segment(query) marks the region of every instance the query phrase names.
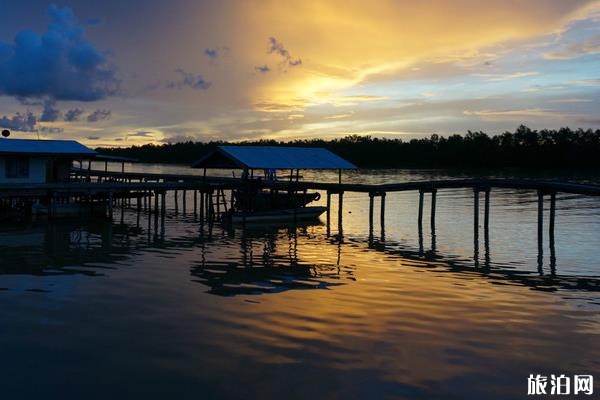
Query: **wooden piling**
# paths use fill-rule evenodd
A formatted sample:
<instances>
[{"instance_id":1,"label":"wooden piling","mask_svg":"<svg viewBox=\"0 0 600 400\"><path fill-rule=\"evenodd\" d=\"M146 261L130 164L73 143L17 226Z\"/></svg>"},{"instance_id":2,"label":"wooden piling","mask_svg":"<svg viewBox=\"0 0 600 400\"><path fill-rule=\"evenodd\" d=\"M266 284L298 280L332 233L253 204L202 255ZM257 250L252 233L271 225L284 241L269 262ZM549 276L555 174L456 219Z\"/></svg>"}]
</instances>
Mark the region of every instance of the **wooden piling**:
<instances>
[{"instance_id":1,"label":"wooden piling","mask_svg":"<svg viewBox=\"0 0 600 400\"><path fill-rule=\"evenodd\" d=\"M186 208L187 204L186 198L187 192L188 191L184 190L182 192L182 212L185 216L186 212Z\"/></svg>"},{"instance_id":2,"label":"wooden piling","mask_svg":"<svg viewBox=\"0 0 600 400\"><path fill-rule=\"evenodd\" d=\"M432 189L431 196L431 209L430 224L432 232L434 232L435 228L435 224L436 206L436 199L437 189Z\"/></svg>"},{"instance_id":3,"label":"wooden piling","mask_svg":"<svg viewBox=\"0 0 600 400\"><path fill-rule=\"evenodd\" d=\"M161 194L161 228L163 232L164 230L166 213L166 191L163 191Z\"/></svg>"},{"instance_id":4,"label":"wooden piling","mask_svg":"<svg viewBox=\"0 0 600 400\"><path fill-rule=\"evenodd\" d=\"M424 192L423 190L419 190L419 198L418 217L418 224L421 228L422 230L422 224L423 210Z\"/></svg>"},{"instance_id":5,"label":"wooden piling","mask_svg":"<svg viewBox=\"0 0 600 400\"><path fill-rule=\"evenodd\" d=\"M551 245L554 245L554 236L555 216L556 196L556 192L552 192L550 196L550 206L549 227L549 239L551 243Z\"/></svg>"},{"instance_id":6,"label":"wooden piling","mask_svg":"<svg viewBox=\"0 0 600 400\"><path fill-rule=\"evenodd\" d=\"M490 190L488 187L485 191L484 210L484 233L488 234L487 233L489 230L489 214L490 194Z\"/></svg>"},{"instance_id":7,"label":"wooden piling","mask_svg":"<svg viewBox=\"0 0 600 400\"><path fill-rule=\"evenodd\" d=\"M339 199L338 206L338 232L341 236L343 232L342 224L343 208L343 198L344 192L340 191L338 195Z\"/></svg>"},{"instance_id":8,"label":"wooden piling","mask_svg":"<svg viewBox=\"0 0 600 400\"><path fill-rule=\"evenodd\" d=\"M380 221L381 229L382 233L384 231L385 221L385 204L386 194L387 193L383 192L380 194L381 198L380 217Z\"/></svg>"},{"instance_id":9,"label":"wooden piling","mask_svg":"<svg viewBox=\"0 0 600 400\"><path fill-rule=\"evenodd\" d=\"M330 225L331 217L330 219L331 209L331 192L328 190L326 193L326 235L330 237Z\"/></svg>"},{"instance_id":10,"label":"wooden piling","mask_svg":"<svg viewBox=\"0 0 600 400\"><path fill-rule=\"evenodd\" d=\"M374 195L373 193L369 193L369 235L371 236L373 233L373 222L374 204Z\"/></svg>"},{"instance_id":11,"label":"wooden piling","mask_svg":"<svg viewBox=\"0 0 600 400\"><path fill-rule=\"evenodd\" d=\"M479 188L474 188L474 239L478 244L479 223Z\"/></svg>"}]
</instances>

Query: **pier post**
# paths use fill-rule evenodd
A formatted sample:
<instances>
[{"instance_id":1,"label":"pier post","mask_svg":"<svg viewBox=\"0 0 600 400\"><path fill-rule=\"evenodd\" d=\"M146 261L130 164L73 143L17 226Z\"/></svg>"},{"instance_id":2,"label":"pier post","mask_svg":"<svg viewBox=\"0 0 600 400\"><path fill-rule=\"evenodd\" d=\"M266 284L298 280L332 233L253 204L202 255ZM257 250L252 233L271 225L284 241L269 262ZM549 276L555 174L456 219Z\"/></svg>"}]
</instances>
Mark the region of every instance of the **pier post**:
<instances>
[{"instance_id":1,"label":"pier post","mask_svg":"<svg viewBox=\"0 0 600 400\"><path fill-rule=\"evenodd\" d=\"M474 263L476 268L480 267L479 266L479 188L476 187L473 189L474 193Z\"/></svg>"},{"instance_id":2,"label":"pier post","mask_svg":"<svg viewBox=\"0 0 600 400\"><path fill-rule=\"evenodd\" d=\"M161 230L164 234L165 225L166 207L166 191L163 191L161 195Z\"/></svg>"},{"instance_id":3,"label":"pier post","mask_svg":"<svg viewBox=\"0 0 600 400\"><path fill-rule=\"evenodd\" d=\"M421 188L419 191L419 199L418 218L418 224L421 229L422 229L422 224L423 208L424 192Z\"/></svg>"},{"instance_id":4,"label":"pier post","mask_svg":"<svg viewBox=\"0 0 600 400\"><path fill-rule=\"evenodd\" d=\"M187 203L186 198L187 191L185 190L183 190L182 193L182 212L185 216L186 212L186 207Z\"/></svg>"},{"instance_id":5,"label":"pier post","mask_svg":"<svg viewBox=\"0 0 600 400\"><path fill-rule=\"evenodd\" d=\"M373 193L369 193L369 237L371 238L373 235L373 222L374 204L374 195Z\"/></svg>"},{"instance_id":6,"label":"pier post","mask_svg":"<svg viewBox=\"0 0 600 400\"><path fill-rule=\"evenodd\" d=\"M437 189L432 189L431 194L431 210L430 223L432 234L434 234L435 229L435 225L436 205L436 199Z\"/></svg>"},{"instance_id":7,"label":"pier post","mask_svg":"<svg viewBox=\"0 0 600 400\"><path fill-rule=\"evenodd\" d=\"M154 217L154 221L155 233L156 233L158 226L159 203L159 198L158 200L159 194L159 192L158 191L154 191L154 198L155 196L154 203L154 208L155 212Z\"/></svg>"},{"instance_id":8,"label":"pier post","mask_svg":"<svg viewBox=\"0 0 600 400\"><path fill-rule=\"evenodd\" d=\"M479 190L478 188L474 188L474 235L477 239L478 238L479 226Z\"/></svg>"},{"instance_id":9,"label":"pier post","mask_svg":"<svg viewBox=\"0 0 600 400\"><path fill-rule=\"evenodd\" d=\"M540 190L538 190L538 251L540 256L542 256L544 251L543 247L544 235L544 193Z\"/></svg>"},{"instance_id":10,"label":"pier post","mask_svg":"<svg viewBox=\"0 0 600 400\"><path fill-rule=\"evenodd\" d=\"M326 198L326 203L327 201L326 208L326 220L327 236L331 235L330 234L330 217L331 211L330 213L331 203L331 192L329 191L327 191Z\"/></svg>"},{"instance_id":11,"label":"pier post","mask_svg":"<svg viewBox=\"0 0 600 400\"><path fill-rule=\"evenodd\" d=\"M555 217L555 213L556 193L552 191L551 196L550 208L549 231L550 260L550 266L552 275L555 273L556 265L555 245L554 236Z\"/></svg>"},{"instance_id":12,"label":"pier post","mask_svg":"<svg viewBox=\"0 0 600 400\"><path fill-rule=\"evenodd\" d=\"M343 234L342 220L343 210L343 198L344 192L340 191L338 195L339 199L338 208L338 232L340 236L340 238Z\"/></svg>"},{"instance_id":13,"label":"pier post","mask_svg":"<svg viewBox=\"0 0 600 400\"><path fill-rule=\"evenodd\" d=\"M490 194L490 189L486 187L485 192L484 213L484 234L488 235L487 234L489 229L489 214Z\"/></svg>"},{"instance_id":14,"label":"pier post","mask_svg":"<svg viewBox=\"0 0 600 400\"><path fill-rule=\"evenodd\" d=\"M385 204L386 194L387 193L383 192L380 194L381 198L380 216L381 234L382 239L384 238L385 226Z\"/></svg>"}]
</instances>

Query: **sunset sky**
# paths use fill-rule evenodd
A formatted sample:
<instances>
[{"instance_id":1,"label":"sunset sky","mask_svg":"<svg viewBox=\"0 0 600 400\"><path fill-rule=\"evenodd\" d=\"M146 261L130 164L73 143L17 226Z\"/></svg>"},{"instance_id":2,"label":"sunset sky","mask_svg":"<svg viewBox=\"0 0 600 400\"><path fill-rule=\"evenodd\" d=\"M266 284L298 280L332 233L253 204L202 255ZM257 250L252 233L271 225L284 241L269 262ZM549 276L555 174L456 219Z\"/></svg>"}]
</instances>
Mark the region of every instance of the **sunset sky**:
<instances>
[{"instance_id":1,"label":"sunset sky","mask_svg":"<svg viewBox=\"0 0 600 400\"><path fill-rule=\"evenodd\" d=\"M73 138L93 147L112 145L125 146L191 140L214 140L338 138L351 134L406 138L480 131L495 134L525 124L532 128L600 128L600 1L552 0L503 1L460 0L456 1L239 1L159 0L103 1L76 0L53 4L36 0L0 1L0 127L10 129L16 138Z\"/></svg>"}]
</instances>

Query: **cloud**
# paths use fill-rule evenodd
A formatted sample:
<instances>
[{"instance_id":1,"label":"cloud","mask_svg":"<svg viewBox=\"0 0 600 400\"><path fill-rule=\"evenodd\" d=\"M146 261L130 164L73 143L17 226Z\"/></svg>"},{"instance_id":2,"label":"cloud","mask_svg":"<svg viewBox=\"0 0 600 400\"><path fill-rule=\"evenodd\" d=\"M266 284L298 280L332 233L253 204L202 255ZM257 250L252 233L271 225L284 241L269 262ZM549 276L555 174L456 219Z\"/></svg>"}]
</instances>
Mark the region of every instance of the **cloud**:
<instances>
[{"instance_id":1,"label":"cloud","mask_svg":"<svg viewBox=\"0 0 600 400\"><path fill-rule=\"evenodd\" d=\"M569 83L580 86L600 86L600 79L580 79L578 80L574 80L569 82Z\"/></svg>"},{"instance_id":2,"label":"cloud","mask_svg":"<svg viewBox=\"0 0 600 400\"><path fill-rule=\"evenodd\" d=\"M117 93L119 88L119 81L116 75L116 68L108 63L107 57L85 38L84 30L79 24L70 8L58 8L52 4L48 9L48 14L51 20L46 32L41 36L27 29L16 34L13 43L0 42L0 95L23 97L47 97L57 100L95 101Z\"/></svg>"},{"instance_id":3,"label":"cloud","mask_svg":"<svg viewBox=\"0 0 600 400\"><path fill-rule=\"evenodd\" d=\"M110 118L111 112L110 110L102 109L98 109L91 113L87 116L87 122L93 122L91 123Z\"/></svg>"},{"instance_id":4,"label":"cloud","mask_svg":"<svg viewBox=\"0 0 600 400\"><path fill-rule=\"evenodd\" d=\"M73 108L75 109L70 109L65 112L64 117L64 121L68 122L72 122L80 120L79 119L79 118L84 111L83 109L79 108Z\"/></svg>"},{"instance_id":5,"label":"cloud","mask_svg":"<svg viewBox=\"0 0 600 400\"><path fill-rule=\"evenodd\" d=\"M209 59L214 60L222 56L226 56L229 52L229 47L225 46L221 46L223 47L207 48L204 51L204 53Z\"/></svg>"},{"instance_id":6,"label":"cloud","mask_svg":"<svg viewBox=\"0 0 600 400\"><path fill-rule=\"evenodd\" d=\"M39 120L41 122L53 122L58 120L60 116L60 112L58 108L56 108L56 101L50 99L46 99L43 104L44 108L41 116Z\"/></svg>"},{"instance_id":7,"label":"cloud","mask_svg":"<svg viewBox=\"0 0 600 400\"><path fill-rule=\"evenodd\" d=\"M169 89L181 89L185 87L191 88L195 90L207 90L212 84L204 79L201 74L195 75L192 73L187 72L182 69L175 70L181 75L181 79L177 81L171 81L167 82L166 87Z\"/></svg>"},{"instance_id":8,"label":"cloud","mask_svg":"<svg viewBox=\"0 0 600 400\"><path fill-rule=\"evenodd\" d=\"M0 117L0 127L2 128L25 132L35 132L36 130L37 118L29 110L25 113L21 113L17 112L14 116L10 117L4 116Z\"/></svg>"},{"instance_id":9,"label":"cloud","mask_svg":"<svg viewBox=\"0 0 600 400\"><path fill-rule=\"evenodd\" d=\"M275 38L270 36L269 41L269 45L268 54L277 54L284 58L284 63L286 63L290 66L298 66L302 64L302 60L300 58L294 59L291 56L289 52L283 45L284 44L280 42Z\"/></svg>"},{"instance_id":10,"label":"cloud","mask_svg":"<svg viewBox=\"0 0 600 400\"><path fill-rule=\"evenodd\" d=\"M210 58L211 59L215 59L219 56L219 52L218 49L214 49L208 48L204 50L204 54Z\"/></svg>"},{"instance_id":11,"label":"cloud","mask_svg":"<svg viewBox=\"0 0 600 400\"><path fill-rule=\"evenodd\" d=\"M257 66L256 65L255 70L263 74L270 72L270 69L266 64L261 66Z\"/></svg>"},{"instance_id":12,"label":"cloud","mask_svg":"<svg viewBox=\"0 0 600 400\"><path fill-rule=\"evenodd\" d=\"M558 111L536 108L527 108L529 109L507 110L496 111L494 110L486 110L474 111L466 110L462 113L467 116L474 116L479 117L485 120L508 120L540 117L547 118L562 118L566 116L566 114Z\"/></svg>"},{"instance_id":13,"label":"cloud","mask_svg":"<svg viewBox=\"0 0 600 400\"><path fill-rule=\"evenodd\" d=\"M583 42L570 44L562 50L553 52L549 52L544 54L544 58L551 60L566 60L592 54L596 54L600 53L600 35L597 35Z\"/></svg>"},{"instance_id":14,"label":"cloud","mask_svg":"<svg viewBox=\"0 0 600 400\"><path fill-rule=\"evenodd\" d=\"M129 137L144 137L142 138L152 137L154 136L152 132L146 131L140 131L126 135Z\"/></svg>"},{"instance_id":15,"label":"cloud","mask_svg":"<svg viewBox=\"0 0 600 400\"><path fill-rule=\"evenodd\" d=\"M538 75L540 73L532 70L527 72L518 72L507 74L473 74L476 76L486 78L490 81L504 81L526 77Z\"/></svg>"},{"instance_id":16,"label":"cloud","mask_svg":"<svg viewBox=\"0 0 600 400\"><path fill-rule=\"evenodd\" d=\"M64 132L64 129L60 127L49 127L43 126L39 128L39 132L45 133L49 133L53 134L62 133Z\"/></svg>"},{"instance_id":17,"label":"cloud","mask_svg":"<svg viewBox=\"0 0 600 400\"><path fill-rule=\"evenodd\" d=\"M98 140L101 138L98 136L89 136L85 138L88 140Z\"/></svg>"}]
</instances>

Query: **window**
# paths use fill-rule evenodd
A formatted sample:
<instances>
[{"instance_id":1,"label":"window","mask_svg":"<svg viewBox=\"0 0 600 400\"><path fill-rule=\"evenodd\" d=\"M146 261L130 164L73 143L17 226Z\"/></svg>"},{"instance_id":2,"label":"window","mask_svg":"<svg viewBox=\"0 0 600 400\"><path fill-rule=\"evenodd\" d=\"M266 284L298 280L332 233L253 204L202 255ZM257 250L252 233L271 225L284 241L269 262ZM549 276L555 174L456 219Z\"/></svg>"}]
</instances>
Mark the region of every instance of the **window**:
<instances>
[{"instance_id":1,"label":"window","mask_svg":"<svg viewBox=\"0 0 600 400\"><path fill-rule=\"evenodd\" d=\"M5 161L5 174L6 178L29 178L29 159L25 157L8 157Z\"/></svg>"}]
</instances>

